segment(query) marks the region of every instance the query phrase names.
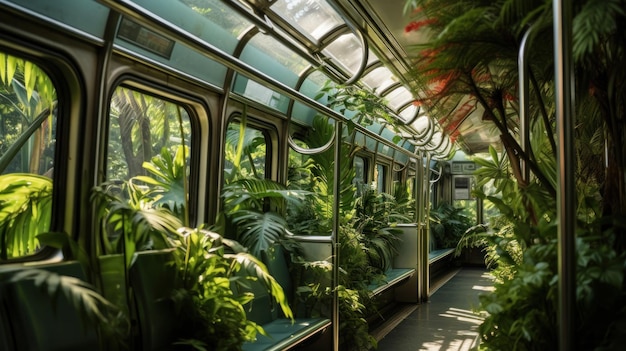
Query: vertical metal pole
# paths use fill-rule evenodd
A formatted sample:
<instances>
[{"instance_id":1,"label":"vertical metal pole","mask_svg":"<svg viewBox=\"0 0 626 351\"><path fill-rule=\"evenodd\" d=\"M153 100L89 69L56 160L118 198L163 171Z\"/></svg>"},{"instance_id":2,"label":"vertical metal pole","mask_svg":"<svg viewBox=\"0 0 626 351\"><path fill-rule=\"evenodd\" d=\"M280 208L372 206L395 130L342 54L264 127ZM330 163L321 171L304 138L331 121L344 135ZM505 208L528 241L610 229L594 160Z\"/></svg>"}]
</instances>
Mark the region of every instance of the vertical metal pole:
<instances>
[{"instance_id":1,"label":"vertical metal pole","mask_svg":"<svg viewBox=\"0 0 626 351\"><path fill-rule=\"evenodd\" d=\"M553 0L554 24L555 64L556 114L557 130L559 143L557 157L558 171L557 205L558 217L558 252L559 294L559 350L565 351L574 349L574 330L575 274L575 225L576 213L575 208L576 200L574 172L573 130L574 124L573 89L572 36L572 1Z\"/></svg>"},{"instance_id":2,"label":"vertical metal pole","mask_svg":"<svg viewBox=\"0 0 626 351\"><path fill-rule=\"evenodd\" d=\"M336 288L338 283L339 273L339 247L340 243L338 238L340 227L340 220L339 216L341 196L340 197L341 185L341 154L343 127L343 123L337 120L335 124L334 155L334 161L333 202L333 232L331 240L332 250L332 283L333 295L332 318L333 342L333 351L339 351L339 309L338 292Z\"/></svg>"},{"instance_id":3,"label":"vertical metal pole","mask_svg":"<svg viewBox=\"0 0 626 351\"><path fill-rule=\"evenodd\" d=\"M425 176L425 167L424 162L428 161L420 151L416 163L416 205L418 213L417 217L418 223L417 257L418 269L418 301L425 302L429 299L429 287L428 246L428 215L426 209L428 198L425 196L427 192L425 188L427 183Z\"/></svg>"},{"instance_id":4,"label":"vertical metal pole","mask_svg":"<svg viewBox=\"0 0 626 351\"><path fill-rule=\"evenodd\" d=\"M415 188L414 190L415 198L417 230L416 250L417 274L417 288L418 302L424 301L427 296L427 289L424 285L425 277L424 279L423 246L423 227L424 225L423 220L424 216L422 191L423 185L423 168L422 164L423 162L421 152L416 155L415 168Z\"/></svg>"},{"instance_id":5,"label":"vertical metal pole","mask_svg":"<svg viewBox=\"0 0 626 351\"><path fill-rule=\"evenodd\" d=\"M431 156L428 152L423 155L422 170L422 205L423 215L422 219L423 223L422 232L423 241L422 260L424 269L426 300L429 300L430 294L430 271L429 262L430 240L430 222L429 218L430 206L430 166Z\"/></svg>"}]
</instances>

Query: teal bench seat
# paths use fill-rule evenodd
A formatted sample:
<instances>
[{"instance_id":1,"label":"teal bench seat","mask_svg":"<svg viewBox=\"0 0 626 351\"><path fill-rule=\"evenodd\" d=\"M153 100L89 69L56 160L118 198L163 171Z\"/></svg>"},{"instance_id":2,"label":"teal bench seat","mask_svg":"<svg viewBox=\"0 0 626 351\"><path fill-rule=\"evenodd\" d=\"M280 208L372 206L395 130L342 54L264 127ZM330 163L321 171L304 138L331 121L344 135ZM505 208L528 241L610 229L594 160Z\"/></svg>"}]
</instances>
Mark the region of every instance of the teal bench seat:
<instances>
[{"instance_id":1,"label":"teal bench seat","mask_svg":"<svg viewBox=\"0 0 626 351\"><path fill-rule=\"evenodd\" d=\"M370 292L370 296L375 296L392 287L400 284L407 281L409 279L415 274L416 270L412 268L393 268L388 270L384 274L386 278L379 282L375 282L368 285L368 289Z\"/></svg>"},{"instance_id":2,"label":"teal bench seat","mask_svg":"<svg viewBox=\"0 0 626 351\"><path fill-rule=\"evenodd\" d=\"M429 259L428 264L432 264L449 256L454 253L455 249L453 248L447 248L445 249L441 249L433 250L429 252Z\"/></svg>"},{"instance_id":3,"label":"teal bench seat","mask_svg":"<svg viewBox=\"0 0 626 351\"><path fill-rule=\"evenodd\" d=\"M244 351L254 351L287 350L301 344L321 331L329 327L331 323L329 319L317 318L298 318L292 323L291 319L283 318L279 318L262 325L263 329L270 336L258 335L257 340L251 343L246 343L242 346Z\"/></svg>"},{"instance_id":4,"label":"teal bench seat","mask_svg":"<svg viewBox=\"0 0 626 351\"><path fill-rule=\"evenodd\" d=\"M279 311L277 304L265 289L259 287L259 283L251 284L255 297L250 306L246 306L248 318L261 326L269 336L257 334L257 341L244 343L243 351L274 351L294 349L304 350L312 343L311 350L327 349L331 346L324 344L322 334L329 334L331 323L330 319L324 318L296 318L292 320L283 316ZM261 259L270 273L282 287L288 300L292 303L292 296L293 288L288 264L283 251L279 246L274 246L267 251L263 251Z\"/></svg>"}]
</instances>

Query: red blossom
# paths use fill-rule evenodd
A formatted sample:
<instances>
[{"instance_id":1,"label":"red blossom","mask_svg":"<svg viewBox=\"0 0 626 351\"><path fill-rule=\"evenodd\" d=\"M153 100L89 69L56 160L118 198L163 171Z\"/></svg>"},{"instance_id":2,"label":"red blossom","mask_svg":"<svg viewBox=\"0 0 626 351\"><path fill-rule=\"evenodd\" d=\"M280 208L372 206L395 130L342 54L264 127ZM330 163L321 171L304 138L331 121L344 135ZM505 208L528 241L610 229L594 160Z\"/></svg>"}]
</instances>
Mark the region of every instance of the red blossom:
<instances>
[{"instance_id":1,"label":"red blossom","mask_svg":"<svg viewBox=\"0 0 626 351\"><path fill-rule=\"evenodd\" d=\"M417 31L421 28L436 22L438 20L434 18L430 18L432 19L427 19L419 21L412 21L404 27L406 28L404 29L405 33L408 33L413 31Z\"/></svg>"}]
</instances>

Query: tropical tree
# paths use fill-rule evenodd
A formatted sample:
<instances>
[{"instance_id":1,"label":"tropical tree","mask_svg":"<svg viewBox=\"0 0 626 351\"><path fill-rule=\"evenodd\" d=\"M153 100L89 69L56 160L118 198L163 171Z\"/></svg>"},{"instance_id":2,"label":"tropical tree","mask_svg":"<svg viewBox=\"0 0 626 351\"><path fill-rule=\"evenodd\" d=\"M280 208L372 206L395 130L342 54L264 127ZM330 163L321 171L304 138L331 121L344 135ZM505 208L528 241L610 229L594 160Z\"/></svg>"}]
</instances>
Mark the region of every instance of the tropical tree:
<instances>
[{"instance_id":1,"label":"tropical tree","mask_svg":"<svg viewBox=\"0 0 626 351\"><path fill-rule=\"evenodd\" d=\"M478 174L480 186L493 179L499 196L476 194L497 206L505 221L500 221L490 234L480 233L477 237L489 244L498 266L496 292L482 299L482 305L490 314L481 327L484 344L491 349L515 348L527 350L556 348L557 275L556 232L556 152L553 57L552 42L552 2L540 0L464 1L408 0L406 10L413 10L414 21L407 25L407 32L416 31L426 39L414 49L415 81L422 105L434 116L451 136L462 142L457 127L472 114L479 114L500 133L503 155L492 150L486 160L475 159L482 167ZM577 255L576 332L577 344L586 349L616 347L621 341L617 329L626 316L623 307L625 228L623 224L626 194L624 186L624 109L626 97L618 92L623 90L625 53L624 22L626 2L622 0L602 1L575 1L573 54L576 76L576 127L575 131L577 208ZM529 59L530 98L529 105L530 149L524 150L519 142L519 116L517 56L523 37L532 30ZM522 173L522 164L530 170L529 178ZM599 306L603 307L604 319L596 315Z\"/></svg>"}]
</instances>

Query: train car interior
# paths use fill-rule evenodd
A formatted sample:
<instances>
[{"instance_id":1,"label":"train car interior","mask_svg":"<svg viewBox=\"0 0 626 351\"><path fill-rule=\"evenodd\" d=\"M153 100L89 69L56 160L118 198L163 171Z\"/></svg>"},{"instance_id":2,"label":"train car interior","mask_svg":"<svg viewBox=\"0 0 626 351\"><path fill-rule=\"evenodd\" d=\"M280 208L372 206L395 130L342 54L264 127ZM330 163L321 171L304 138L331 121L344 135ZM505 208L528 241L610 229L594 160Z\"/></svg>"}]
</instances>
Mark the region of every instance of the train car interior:
<instances>
[{"instance_id":1,"label":"train car interior","mask_svg":"<svg viewBox=\"0 0 626 351\"><path fill-rule=\"evenodd\" d=\"M16 0L0 0L0 351L135 350L335 350L619 350L626 339L626 0Z\"/></svg>"}]
</instances>

